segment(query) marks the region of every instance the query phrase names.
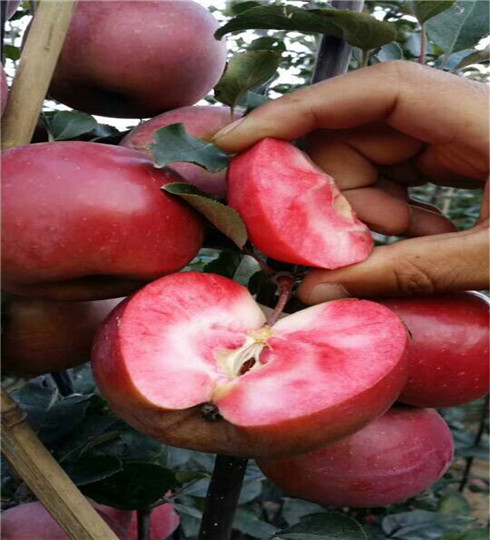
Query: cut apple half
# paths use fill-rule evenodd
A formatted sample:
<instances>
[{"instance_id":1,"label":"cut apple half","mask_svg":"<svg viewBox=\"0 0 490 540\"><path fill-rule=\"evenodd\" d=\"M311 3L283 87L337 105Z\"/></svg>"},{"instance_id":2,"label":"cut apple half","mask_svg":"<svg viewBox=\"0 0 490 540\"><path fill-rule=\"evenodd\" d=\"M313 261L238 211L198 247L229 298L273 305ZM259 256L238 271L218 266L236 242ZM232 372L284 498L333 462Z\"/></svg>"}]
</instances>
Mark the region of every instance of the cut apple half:
<instances>
[{"instance_id":1,"label":"cut apple half","mask_svg":"<svg viewBox=\"0 0 490 540\"><path fill-rule=\"evenodd\" d=\"M190 272L170 275L148 285L118 307L100 329L93 351L93 369L100 389L117 413L136 428L168 444L204 451L250 457L294 454L318 447L356 431L387 410L397 397L406 381L407 332L398 317L388 309L374 302L349 299L320 304L288 316L269 327L262 311L246 288L231 280L217 275Z\"/></svg>"},{"instance_id":2,"label":"cut apple half","mask_svg":"<svg viewBox=\"0 0 490 540\"><path fill-rule=\"evenodd\" d=\"M267 137L231 161L228 171L228 204L239 212L245 222L251 242L261 251L270 257L282 262L331 269L345 266L367 259L373 248L373 240L369 229L356 216L349 203L331 178L320 169L301 151L290 143Z\"/></svg>"}]
</instances>

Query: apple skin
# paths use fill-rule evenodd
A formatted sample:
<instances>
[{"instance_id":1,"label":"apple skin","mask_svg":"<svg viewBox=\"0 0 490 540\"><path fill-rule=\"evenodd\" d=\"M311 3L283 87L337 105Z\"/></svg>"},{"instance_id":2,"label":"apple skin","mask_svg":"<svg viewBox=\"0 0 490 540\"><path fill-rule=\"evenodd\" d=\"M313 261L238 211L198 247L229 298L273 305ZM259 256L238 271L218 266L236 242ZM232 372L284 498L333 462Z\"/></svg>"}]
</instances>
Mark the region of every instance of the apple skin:
<instances>
[{"instance_id":1,"label":"apple skin","mask_svg":"<svg viewBox=\"0 0 490 540\"><path fill-rule=\"evenodd\" d=\"M215 106L194 106L185 107L166 112L139 125L121 140L121 145L143 152L152 157L151 149L156 131L171 124L182 123L189 134L197 138L207 141L211 141L214 134L231 122L241 117L243 113L235 111L232 119L229 107ZM213 173L192 163L172 163L171 168L180 174L186 181L211 194L224 197L226 190L226 170Z\"/></svg>"},{"instance_id":2,"label":"apple skin","mask_svg":"<svg viewBox=\"0 0 490 540\"><path fill-rule=\"evenodd\" d=\"M7 0L6 16L6 20L9 20L15 13L19 7L21 3L21 0Z\"/></svg>"},{"instance_id":3,"label":"apple skin","mask_svg":"<svg viewBox=\"0 0 490 540\"><path fill-rule=\"evenodd\" d=\"M22 504L2 512L1 517L1 535L3 540L66 540L70 538L40 502L31 502ZM107 506L93 503L94 507L121 540L137 540L137 518L136 511L123 511ZM172 534L179 525L180 520L171 503L167 503L154 509L151 515L151 525L150 540L163 540Z\"/></svg>"},{"instance_id":4,"label":"apple skin","mask_svg":"<svg viewBox=\"0 0 490 540\"><path fill-rule=\"evenodd\" d=\"M368 228L358 220L350 205L331 178L315 165L308 156L289 142L266 137L233 159L228 167L227 182L228 204L239 212L246 225L250 240L261 252L278 261L293 264L332 269L360 262L368 257L374 246L372 236Z\"/></svg>"},{"instance_id":5,"label":"apple skin","mask_svg":"<svg viewBox=\"0 0 490 540\"><path fill-rule=\"evenodd\" d=\"M97 328L112 310L123 300L123 298L84 302L60 302L11 296L6 299L4 305L5 321L2 325L2 340L1 344L2 362L2 373L25 377L33 377L46 373L61 371L89 361L92 344Z\"/></svg>"},{"instance_id":6,"label":"apple skin","mask_svg":"<svg viewBox=\"0 0 490 540\"><path fill-rule=\"evenodd\" d=\"M0 73L0 112L2 115L6 107L8 98L9 92L8 84L6 74L4 69L2 65Z\"/></svg>"},{"instance_id":7,"label":"apple skin","mask_svg":"<svg viewBox=\"0 0 490 540\"><path fill-rule=\"evenodd\" d=\"M265 316L247 289L232 280L213 274L183 272L156 280L119 305L99 328L92 354L92 368L99 389L115 412L134 427L151 437L171 445L202 451L246 457L285 455L308 451L359 430L390 407L406 382L406 358L408 335L400 320L387 308L372 302L349 299L317 305L283 318L270 327L266 323ZM244 373L241 368L253 358L257 360ZM324 331L325 325L332 329L327 335Z\"/></svg>"},{"instance_id":8,"label":"apple skin","mask_svg":"<svg viewBox=\"0 0 490 540\"><path fill-rule=\"evenodd\" d=\"M226 55L225 44L216 40L212 35L219 25L211 14L196 2L188 1L162 0L130 2L126 1L83 0L78 2L49 90L50 96L71 107L87 113L122 118L148 118L167 110L195 104L212 89L224 71Z\"/></svg>"},{"instance_id":9,"label":"apple skin","mask_svg":"<svg viewBox=\"0 0 490 540\"><path fill-rule=\"evenodd\" d=\"M380 301L392 310L403 320L412 336L409 358L409 375L407 383L398 400L409 405L423 407L449 407L461 405L483 397L490 391L489 346L490 324L489 298L479 293L473 292L465 292L455 294L422 298L392 299Z\"/></svg>"},{"instance_id":10,"label":"apple skin","mask_svg":"<svg viewBox=\"0 0 490 540\"><path fill-rule=\"evenodd\" d=\"M124 296L157 277L179 270L192 260L201 246L204 232L203 222L191 208L161 190L161 186L176 181L175 176L163 169L156 169L144 154L127 148L87 142L72 141L34 144L10 149L2 153L2 265L4 290L20 295L57 300L93 300Z\"/></svg>"},{"instance_id":11,"label":"apple skin","mask_svg":"<svg viewBox=\"0 0 490 540\"><path fill-rule=\"evenodd\" d=\"M288 458L258 460L259 467L270 480L290 495L321 504L343 507L370 507L383 506L402 501L430 487L447 471L453 456L454 446L451 433L446 423L435 410L396 406L363 429L347 437L316 451Z\"/></svg>"}]
</instances>

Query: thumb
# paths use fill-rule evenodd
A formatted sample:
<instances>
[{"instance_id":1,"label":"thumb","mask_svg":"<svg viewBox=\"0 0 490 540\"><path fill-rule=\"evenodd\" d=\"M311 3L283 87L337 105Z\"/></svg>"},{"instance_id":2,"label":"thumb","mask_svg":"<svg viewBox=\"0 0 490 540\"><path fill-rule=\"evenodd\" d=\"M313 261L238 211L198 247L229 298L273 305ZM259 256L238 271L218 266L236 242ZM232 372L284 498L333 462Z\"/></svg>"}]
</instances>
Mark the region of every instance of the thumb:
<instances>
[{"instance_id":1,"label":"thumb","mask_svg":"<svg viewBox=\"0 0 490 540\"><path fill-rule=\"evenodd\" d=\"M477 227L461 232L429 236L405 240L386 246L376 247L368 259L360 263L335 270L313 270L303 281L298 291L299 299L308 304L314 304L330 300L349 296L360 297L429 295L439 293L472 289L487 289L489 285L489 239L488 226L481 224Z\"/></svg>"}]
</instances>

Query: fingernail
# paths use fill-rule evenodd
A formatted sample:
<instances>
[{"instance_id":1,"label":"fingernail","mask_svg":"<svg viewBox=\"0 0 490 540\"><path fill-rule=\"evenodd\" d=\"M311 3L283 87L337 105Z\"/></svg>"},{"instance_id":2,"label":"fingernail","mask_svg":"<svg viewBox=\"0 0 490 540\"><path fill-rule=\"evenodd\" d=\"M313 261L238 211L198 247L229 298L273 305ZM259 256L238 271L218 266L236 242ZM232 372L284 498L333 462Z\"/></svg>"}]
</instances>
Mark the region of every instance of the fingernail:
<instances>
[{"instance_id":1,"label":"fingernail","mask_svg":"<svg viewBox=\"0 0 490 540\"><path fill-rule=\"evenodd\" d=\"M229 124L223 128L214 135L213 140L215 140L218 138L228 134L235 129L238 125L242 123L245 119L246 118L242 117Z\"/></svg>"},{"instance_id":2,"label":"fingernail","mask_svg":"<svg viewBox=\"0 0 490 540\"><path fill-rule=\"evenodd\" d=\"M342 285L336 284L321 284L314 287L311 292L310 296L312 300L316 303L322 302L349 297L349 293L347 291Z\"/></svg>"}]
</instances>

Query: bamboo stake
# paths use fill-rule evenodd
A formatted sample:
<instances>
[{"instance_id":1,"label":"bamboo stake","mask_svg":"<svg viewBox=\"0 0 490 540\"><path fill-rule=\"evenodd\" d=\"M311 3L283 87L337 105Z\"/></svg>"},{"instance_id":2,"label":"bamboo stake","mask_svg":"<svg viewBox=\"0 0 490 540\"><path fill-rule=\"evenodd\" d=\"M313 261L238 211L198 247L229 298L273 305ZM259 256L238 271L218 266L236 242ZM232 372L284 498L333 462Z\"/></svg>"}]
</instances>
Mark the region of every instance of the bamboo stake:
<instances>
[{"instance_id":1,"label":"bamboo stake","mask_svg":"<svg viewBox=\"0 0 490 540\"><path fill-rule=\"evenodd\" d=\"M60 53L76 2L72 0L41 0L39 4L28 35L19 63L9 96L6 110L2 118L2 149L29 144L33 135L46 93Z\"/></svg>"},{"instance_id":2,"label":"bamboo stake","mask_svg":"<svg viewBox=\"0 0 490 540\"><path fill-rule=\"evenodd\" d=\"M2 452L18 474L72 539L81 540L114 540L118 538L78 489L43 445L25 420L25 416L3 387L1 392L2 420Z\"/></svg>"}]
</instances>

